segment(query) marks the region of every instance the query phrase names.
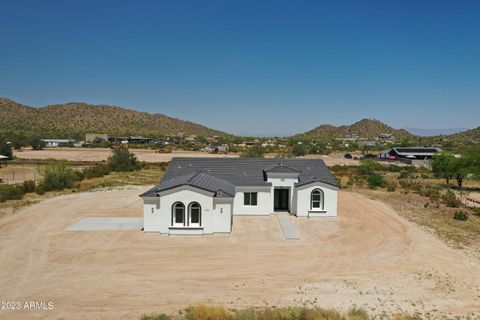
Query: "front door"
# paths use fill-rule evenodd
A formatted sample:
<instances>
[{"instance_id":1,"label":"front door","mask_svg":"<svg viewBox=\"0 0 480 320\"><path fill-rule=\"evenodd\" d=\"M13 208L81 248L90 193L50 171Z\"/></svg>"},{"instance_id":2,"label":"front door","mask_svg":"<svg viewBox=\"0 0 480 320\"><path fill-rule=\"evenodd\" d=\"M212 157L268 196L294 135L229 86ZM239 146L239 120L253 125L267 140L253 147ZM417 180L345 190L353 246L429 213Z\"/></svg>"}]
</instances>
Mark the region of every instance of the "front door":
<instances>
[{"instance_id":1,"label":"front door","mask_svg":"<svg viewBox=\"0 0 480 320\"><path fill-rule=\"evenodd\" d=\"M274 211L288 211L289 209L289 189L274 189Z\"/></svg>"}]
</instances>

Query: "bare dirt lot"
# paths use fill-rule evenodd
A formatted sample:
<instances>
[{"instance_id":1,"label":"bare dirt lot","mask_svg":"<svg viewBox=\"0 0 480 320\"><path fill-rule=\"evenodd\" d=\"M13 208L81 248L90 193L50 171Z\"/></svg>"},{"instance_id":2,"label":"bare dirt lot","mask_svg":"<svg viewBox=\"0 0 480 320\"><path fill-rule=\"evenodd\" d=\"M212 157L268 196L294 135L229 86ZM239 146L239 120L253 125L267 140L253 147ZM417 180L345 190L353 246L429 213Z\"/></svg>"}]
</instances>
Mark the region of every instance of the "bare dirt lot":
<instances>
[{"instance_id":1,"label":"bare dirt lot","mask_svg":"<svg viewBox=\"0 0 480 320\"><path fill-rule=\"evenodd\" d=\"M301 234L301 240L284 240L275 217L235 217L232 235L195 237L173 237L129 231L68 232L64 229L85 217L104 216L142 216L142 204L138 194L148 187L132 187L121 190L89 192L51 198L0 219L0 301L52 301L55 309L47 311L0 311L0 319L30 318L47 319L55 318L78 319L137 319L140 314L154 312L174 312L191 304L206 303L230 307L299 305L347 308L354 304L365 305L373 313L384 311L399 311L418 312L436 320L439 314L480 314L480 267L477 261L470 261L460 252L450 248L433 236L422 231L382 203L354 193L341 191L339 195L339 217L335 219L291 219Z\"/></svg>"},{"instance_id":2,"label":"bare dirt lot","mask_svg":"<svg viewBox=\"0 0 480 320\"><path fill-rule=\"evenodd\" d=\"M69 161L105 161L111 154L111 149L105 148L47 148L42 150L35 150L27 149L17 150L13 153L17 158L24 159L61 159ZM239 154L229 153L231 154L210 154L205 152L183 151L177 151L170 153L157 153L153 150L147 149L130 149L137 157L140 161L151 162L162 162L169 161L174 157L239 157ZM351 159L345 159L341 153L328 155L308 155L307 158L320 158L324 160L327 166L337 165L358 165L360 161ZM277 154L267 154L266 157L275 157Z\"/></svg>"},{"instance_id":3,"label":"bare dirt lot","mask_svg":"<svg viewBox=\"0 0 480 320\"><path fill-rule=\"evenodd\" d=\"M25 149L13 152L17 158L26 159L61 159L69 161L105 161L111 154L112 150L108 148L48 148L41 150L37 150ZM238 154L211 154L204 152L181 151L177 151L170 153L157 153L153 150L149 149L130 149L137 157L140 161L151 162L164 162L169 161L174 157L238 157Z\"/></svg>"}]
</instances>

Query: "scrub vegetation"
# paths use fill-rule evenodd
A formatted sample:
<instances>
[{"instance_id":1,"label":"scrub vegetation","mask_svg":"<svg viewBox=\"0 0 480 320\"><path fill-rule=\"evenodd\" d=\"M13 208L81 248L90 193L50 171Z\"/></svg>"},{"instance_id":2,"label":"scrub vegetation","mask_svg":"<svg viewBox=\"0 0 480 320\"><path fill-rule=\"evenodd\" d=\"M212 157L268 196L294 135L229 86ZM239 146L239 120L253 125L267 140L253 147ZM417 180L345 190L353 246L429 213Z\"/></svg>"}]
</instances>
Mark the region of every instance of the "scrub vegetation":
<instances>
[{"instance_id":1,"label":"scrub vegetation","mask_svg":"<svg viewBox=\"0 0 480 320\"><path fill-rule=\"evenodd\" d=\"M141 316L139 320L364 320L377 319L377 317L370 317L367 311L354 306L347 312L341 312L333 309L317 308L296 307L284 308L270 308L256 309L252 308L244 309L234 309L232 310L221 307L207 306L201 305L188 308L177 315L158 314L146 315ZM396 314L382 317L382 319L401 320L414 320L422 318L414 316Z\"/></svg>"}]
</instances>

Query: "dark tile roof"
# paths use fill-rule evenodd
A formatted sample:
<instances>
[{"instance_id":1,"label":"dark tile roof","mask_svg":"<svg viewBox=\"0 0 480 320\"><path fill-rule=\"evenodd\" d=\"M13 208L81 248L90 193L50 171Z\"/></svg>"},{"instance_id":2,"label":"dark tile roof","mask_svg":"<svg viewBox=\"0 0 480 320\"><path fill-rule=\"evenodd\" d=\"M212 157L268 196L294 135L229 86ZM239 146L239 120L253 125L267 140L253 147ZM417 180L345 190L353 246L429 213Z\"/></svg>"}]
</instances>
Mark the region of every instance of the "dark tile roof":
<instances>
[{"instance_id":1,"label":"dark tile roof","mask_svg":"<svg viewBox=\"0 0 480 320\"><path fill-rule=\"evenodd\" d=\"M228 182L219 178L213 176L205 172L199 171L188 173L188 174L176 177L169 179L162 179L161 183L153 188L142 194L141 196L156 196L158 192L164 191L170 189L183 185L187 185L199 188L208 191L216 193L216 197L230 197L234 196L235 190L235 186Z\"/></svg>"},{"instance_id":2,"label":"dark tile roof","mask_svg":"<svg viewBox=\"0 0 480 320\"><path fill-rule=\"evenodd\" d=\"M294 159L296 158L276 159L246 158L173 158L170 162L164 175L159 185L141 195L144 196L150 196L155 195L159 192L179 186L184 185L191 185L209 191L215 192L217 196L233 196L235 191L235 186L271 186L271 183L266 181L266 172L295 172L299 173L297 185L302 185L313 182L322 182L334 186L339 186L337 182L329 170L321 159Z\"/></svg>"}]
</instances>

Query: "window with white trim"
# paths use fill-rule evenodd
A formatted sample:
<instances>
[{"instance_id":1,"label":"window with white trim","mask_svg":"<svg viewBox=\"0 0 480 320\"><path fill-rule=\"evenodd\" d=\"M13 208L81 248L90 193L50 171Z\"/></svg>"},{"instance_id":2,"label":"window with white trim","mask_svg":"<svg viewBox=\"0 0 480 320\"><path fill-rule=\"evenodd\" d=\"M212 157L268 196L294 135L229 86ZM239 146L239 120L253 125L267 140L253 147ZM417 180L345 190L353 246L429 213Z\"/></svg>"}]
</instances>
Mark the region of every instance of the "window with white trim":
<instances>
[{"instance_id":1,"label":"window with white trim","mask_svg":"<svg viewBox=\"0 0 480 320\"><path fill-rule=\"evenodd\" d=\"M257 206L257 192L244 192L244 205L249 206Z\"/></svg>"},{"instance_id":2,"label":"window with white trim","mask_svg":"<svg viewBox=\"0 0 480 320\"><path fill-rule=\"evenodd\" d=\"M312 191L311 196L311 210L324 210L324 194L322 190L320 189L316 189Z\"/></svg>"},{"instance_id":3,"label":"window with white trim","mask_svg":"<svg viewBox=\"0 0 480 320\"><path fill-rule=\"evenodd\" d=\"M201 225L201 208L200 204L196 202L193 202L189 204L189 226L198 227L202 226Z\"/></svg>"},{"instance_id":4,"label":"window with white trim","mask_svg":"<svg viewBox=\"0 0 480 320\"><path fill-rule=\"evenodd\" d=\"M177 202L173 204L172 209L172 226L185 226L185 205L181 202Z\"/></svg>"}]
</instances>

